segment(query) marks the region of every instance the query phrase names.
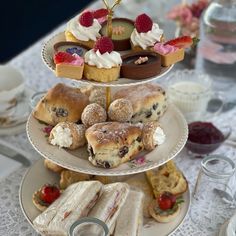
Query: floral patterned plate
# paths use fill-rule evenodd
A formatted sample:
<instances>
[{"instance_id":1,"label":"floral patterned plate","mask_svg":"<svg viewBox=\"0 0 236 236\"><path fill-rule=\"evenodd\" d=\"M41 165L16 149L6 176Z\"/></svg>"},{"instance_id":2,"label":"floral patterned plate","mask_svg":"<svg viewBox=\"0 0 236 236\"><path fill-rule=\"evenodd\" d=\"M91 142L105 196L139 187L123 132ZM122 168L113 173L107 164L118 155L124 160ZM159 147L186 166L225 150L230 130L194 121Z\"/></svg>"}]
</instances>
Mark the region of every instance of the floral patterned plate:
<instances>
[{"instance_id":1,"label":"floral patterned plate","mask_svg":"<svg viewBox=\"0 0 236 236\"><path fill-rule=\"evenodd\" d=\"M39 160L31 167L25 175L22 181L19 194L20 203L23 213L30 224L34 227L32 222L40 213L32 203L32 197L33 193L46 183L53 184L59 184L59 175L49 170L44 167L43 160ZM144 218L144 223L141 235L144 236L164 236L168 235L172 233L181 225L187 214L190 206L190 194L189 189L183 196L184 201L181 205L181 209L180 213L175 220L169 223L159 223L153 220L148 218ZM130 177L124 177L120 180L119 177L114 179L114 181L120 181L128 179ZM144 174L135 175L135 178L145 178Z\"/></svg>"},{"instance_id":2,"label":"floral patterned plate","mask_svg":"<svg viewBox=\"0 0 236 236\"><path fill-rule=\"evenodd\" d=\"M166 135L166 139L165 143L150 152L145 152L138 154L134 160L123 164L116 168L110 169L106 169L94 166L88 161L87 146L74 151L70 151L53 146L49 144L45 135L45 125L37 121L31 114L28 120L26 129L27 129L28 138L36 151L44 157L59 165L71 170L78 172L96 175L102 175L113 176L134 174L143 172L157 167L165 163L175 157L182 149L187 141L188 131L187 124L183 116L177 108L172 104L170 104L163 117L160 119L160 123Z\"/></svg>"}]
</instances>

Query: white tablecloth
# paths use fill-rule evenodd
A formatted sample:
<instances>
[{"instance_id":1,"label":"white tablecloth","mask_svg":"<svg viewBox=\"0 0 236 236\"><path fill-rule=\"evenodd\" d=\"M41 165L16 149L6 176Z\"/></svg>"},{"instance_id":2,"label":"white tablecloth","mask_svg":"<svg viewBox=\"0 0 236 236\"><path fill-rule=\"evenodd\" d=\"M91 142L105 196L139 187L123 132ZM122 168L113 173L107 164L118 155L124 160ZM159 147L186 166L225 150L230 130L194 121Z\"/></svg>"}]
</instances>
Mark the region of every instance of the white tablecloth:
<instances>
[{"instance_id":1,"label":"white tablecloth","mask_svg":"<svg viewBox=\"0 0 236 236\"><path fill-rule=\"evenodd\" d=\"M0 182L0 235L15 236L24 236L37 235L37 234L24 217L21 211L18 198L18 193L21 180L26 170L26 169L22 167ZM27 85L36 90L37 91L42 91L47 89L61 80L55 77L53 73L46 68L41 59L41 48L44 42L54 34L63 30L65 26L61 26L55 31L50 34L46 37L40 40L35 44L9 62L13 66L21 70L25 77ZM177 161L178 165L188 179L190 185L190 189L192 189L194 183L200 166L200 159L191 159L184 149L175 160ZM199 228L190 220L191 209L190 212L187 216L184 222L180 227L173 235L178 236L210 236L217 235L219 229L210 229L207 225L203 227ZM31 161L37 161L40 157L32 147L27 138L26 133L22 133L22 134L10 137L0 137L0 138L25 151L31 154ZM220 122L226 122L233 127L235 133L236 115L236 110L231 111L223 114L216 119ZM236 160L235 154L236 148L224 145L215 152L223 154ZM232 211L227 211L227 209L218 217L230 218L232 214ZM129 14L120 8L120 12L124 15ZM211 202L213 199L207 199L207 195L205 200ZM200 206L197 211L201 211Z\"/></svg>"}]
</instances>

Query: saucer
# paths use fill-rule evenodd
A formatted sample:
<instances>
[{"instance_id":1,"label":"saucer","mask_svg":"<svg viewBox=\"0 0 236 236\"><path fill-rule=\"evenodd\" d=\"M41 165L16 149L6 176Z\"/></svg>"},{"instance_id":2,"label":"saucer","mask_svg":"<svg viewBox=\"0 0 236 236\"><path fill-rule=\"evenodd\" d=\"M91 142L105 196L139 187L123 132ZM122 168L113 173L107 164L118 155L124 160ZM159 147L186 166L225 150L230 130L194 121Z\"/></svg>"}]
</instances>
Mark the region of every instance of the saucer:
<instances>
[{"instance_id":1,"label":"saucer","mask_svg":"<svg viewBox=\"0 0 236 236\"><path fill-rule=\"evenodd\" d=\"M9 135L18 134L25 130L25 124L31 111L29 103L30 99L35 92L35 91L28 87L26 87L24 92L17 102L16 107L15 105L14 111L10 116L4 117L0 117L0 135Z\"/></svg>"}]
</instances>

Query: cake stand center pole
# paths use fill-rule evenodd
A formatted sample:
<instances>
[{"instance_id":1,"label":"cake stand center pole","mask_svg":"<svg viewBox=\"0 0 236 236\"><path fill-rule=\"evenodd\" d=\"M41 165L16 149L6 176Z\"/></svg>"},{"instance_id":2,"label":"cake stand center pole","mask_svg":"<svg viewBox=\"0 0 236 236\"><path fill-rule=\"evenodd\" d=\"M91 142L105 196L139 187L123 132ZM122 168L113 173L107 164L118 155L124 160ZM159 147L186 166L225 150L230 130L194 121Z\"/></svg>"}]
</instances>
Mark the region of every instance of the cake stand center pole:
<instances>
[{"instance_id":1,"label":"cake stand center pole","mask_svg":"<svg viewBox=\"0 0 236 236\"><path fill-rule=\"evenodd\" d=\"M109 107L109 106L111 102L111 88L110 87L106 87L106 106L107 112Z\"/></svg>"}]
</instances>

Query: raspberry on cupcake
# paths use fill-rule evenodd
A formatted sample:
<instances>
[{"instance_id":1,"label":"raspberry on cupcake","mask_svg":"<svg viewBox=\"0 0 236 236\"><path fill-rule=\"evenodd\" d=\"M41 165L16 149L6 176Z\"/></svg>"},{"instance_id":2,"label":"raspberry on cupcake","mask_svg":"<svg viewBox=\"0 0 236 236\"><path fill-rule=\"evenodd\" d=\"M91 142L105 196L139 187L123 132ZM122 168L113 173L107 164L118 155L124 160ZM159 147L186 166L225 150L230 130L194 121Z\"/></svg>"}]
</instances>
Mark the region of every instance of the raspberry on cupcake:
<instances>
[{"instance_id":1,"label":"raspberry on cupcake","mask_svg":"<svg viewBox=\"0 0 236 236\"><path fill-rule=\"evenodd\" d=\"M57 77L62 77L74 79L81 79L83 74L84 64L84 59L78 55L76 54L71 55L70 53L66 52L59 52L54 55L54 63L56 64L56 68L55 72Z\"/></svg>"},{"instance_id":2,"label":"raspberry on cupcake","mask_svg":"<svg viewBox=\"0 0 236 236\"><path fill-rule=\"evenodd\" d=\"M117 52L113 51L114 47L111 39L107 37L100 37L102 38L98 39L94 46L94 48L87 52L86 52L85 56L85 60L84 75L87 79L96 81L101 82L108 82L113 81L118 79L120 74L120 69L122 62L121 55Z\"/></svg>"},{"instance_id":3,"label":"raspberry on cupcake","mask_svg":"<svg viewBox=\"0 0 236 236\"><path fill-rule=\"evenodd\" d=\"M99 22L96 18L101 16L101 14L97 14L97 11L91 12L93 11L84 11L79 15L75 17L69 21L66 28L65 35L67 41L78 42L85 46L90 47L88 48L93 48L96 39L100 37L100 33L99 32L101 28L101 26ZM102 16L105 14L104 12Z\"/></svg>"},{"instance_id":4,"label":"raspberry on cupcake","mask_svg":"<svg viewBox=\"0 0 236 236\"><path fill-rule=\"evenodd\" d=\"M131 36L131 45L133 50L136 51L147 50L152 49L152 48L156 42L158 42L162 41L163 35L163 30L159 28L158 24L157 23L153 23L152 19L147 15L146 14L142 14L138 16L137 17L135 21L135 28L132 33Z\"/></svg>"}]
</instances>

